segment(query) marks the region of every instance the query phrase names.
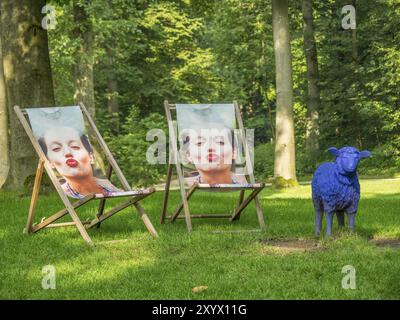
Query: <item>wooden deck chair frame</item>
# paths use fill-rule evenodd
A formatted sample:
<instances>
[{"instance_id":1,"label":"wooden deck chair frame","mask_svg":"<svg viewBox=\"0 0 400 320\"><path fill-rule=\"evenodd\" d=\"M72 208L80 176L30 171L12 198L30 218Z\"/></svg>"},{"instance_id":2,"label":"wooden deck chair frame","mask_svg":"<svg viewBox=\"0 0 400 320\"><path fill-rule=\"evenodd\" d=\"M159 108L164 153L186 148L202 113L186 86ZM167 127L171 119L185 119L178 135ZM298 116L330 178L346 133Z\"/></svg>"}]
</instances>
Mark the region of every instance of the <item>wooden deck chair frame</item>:
<instances>
[{"instance_id":1,"label":"wooden deck chair frame","mask_svg":"<svg viewBox=\"0 0 400 320\"><path fill-rule=\"evenodd\" d=\"M129 184L96 127L94 122L84 105L80 102L79 106L84 117L87 121L108 161L107 179L110 179L113 170L126 192L118 195L117 197L129 197L130 199L122 203L105 213L104 214L105 203L107 198L115 198L112 196L97 197L96 194L90 194L72 204L68 197L64 192L49 162L35 137L29 124L25 116L26 111L18 106L14 106L14 110L39 157L38 165L35 178L26 226L23 233L35 233L44 228L76 226L82 237L89 245L94 245L86 230L95 227L99 227L101 223L118 212L130 206L134 206L139 216L143 221L150 234L154 237L158 237L157 233L148 217L139 203L139 201L155 192L155 188L150 188L143 191L143 194L135 194ZM63 203L65 208L59 211L35 225L33 223L35 215L35 210L38 198L43 170L46 170L49 177ZM97 215L92 221L81 221L75 210L92 200L100 200ZM53 223L68 214L72 217L73 222Z\"/></svg>"},{"instance_id":2,"label":"wooden deck chair frame","mask_svg":"<svg viewBox=\"0 0 400 320\"><path fill-rule=\"evenodd\" d=\"M263 183L256 184L252 168L248 146L244 134L244 127L237 101L233 102L236 120L240 129L239 137L243 144L245 152L246 164L249 174L250 184L245 187L220 187L216 188L211 186L204 187L196 182L186 191L183 173L178 153L177 139L178 135L176 128L173 123L172 111L176 111L176 104L171 104L166 100L164 103L164 107L167 118L168 124L170 144L170 158L168 162L167 176L164 194L163 207L160 222L163 223L168 219L173 222L178 218L183 209L185 219L188 231L192 232L192 218L229 218L230 221L238 220L242 212L253 199L254 199L257 216L261 230L265 231L265 222L258 195L266 185ZM205 190L214 192L229 191L240 191L239 200L237 205L232 213L224 214L190 214L189 201L196 190ZM179 185L181 197L181 202L176 208L171 215L167 216L167 210L170 187L174 164L176 169ZM245 198L245 190L251 190L251 193ZM171 164L171 155L173 160Z\"/></svg>"}]
</instances>

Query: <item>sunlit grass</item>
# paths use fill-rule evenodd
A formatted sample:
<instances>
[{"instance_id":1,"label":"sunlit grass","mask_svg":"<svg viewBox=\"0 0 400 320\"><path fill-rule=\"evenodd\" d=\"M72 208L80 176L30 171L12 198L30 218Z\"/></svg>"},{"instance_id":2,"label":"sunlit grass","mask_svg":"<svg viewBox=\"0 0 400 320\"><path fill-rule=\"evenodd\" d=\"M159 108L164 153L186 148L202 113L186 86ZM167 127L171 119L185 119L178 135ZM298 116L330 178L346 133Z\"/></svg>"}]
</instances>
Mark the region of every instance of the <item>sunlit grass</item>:
<instances>
[{"instance_id":1,"label":"sunlit grass","mask_svg":"<svg viewBox=\"0 0 400 320\"><path fill-rule=\"evenodd\" d=\"M336 225L333 238L319 240L315 250L302 250L274 247L262 240L285 241L312 241L314 218L310 185L304 185L288 190L276 190L269 188L262 192L261 199L267 226L267 232L249 232L233 233L228 231L253 230L259 227L253 204L244 212L240 220L232 224L222 219L193 219L194 232L187 234L185 220L160 225L159 220L162 204L162 193L157 193L142 202L160 236L157 240L152 239L139 219L132 209L126 209L103 223L100 229L88 231L96 245L94 249L86 245L75 228L47 229L28 236L23 234L30 197L0 191L0 248L1 252L0 267L0 298L7 299L241 299L349 299L400 299L400 250L396 248L381 248L370 242L370 238L400 238L400 179L382 180L361 180L362 197L356 222L357 234L353 235L344 230L339 232ZM200 193L194 196L191 205L192 213L229 213L237 202L237 194L227 193L218 194ZM63 207L55 194L41 196L37 209L37 221ZM341 289L342 267L349 264L357 269L357 290ZM42 290L42 268L46 265L53 265L56 269L56 290ZM83 219L92 218L97 208L97 202L77 211ZM170 212L179 200L179 193L173 191L170 206ZM192 293L192 288L201 285L209 286L207 290L200 293Z\"/></svg>"}]
</instances>

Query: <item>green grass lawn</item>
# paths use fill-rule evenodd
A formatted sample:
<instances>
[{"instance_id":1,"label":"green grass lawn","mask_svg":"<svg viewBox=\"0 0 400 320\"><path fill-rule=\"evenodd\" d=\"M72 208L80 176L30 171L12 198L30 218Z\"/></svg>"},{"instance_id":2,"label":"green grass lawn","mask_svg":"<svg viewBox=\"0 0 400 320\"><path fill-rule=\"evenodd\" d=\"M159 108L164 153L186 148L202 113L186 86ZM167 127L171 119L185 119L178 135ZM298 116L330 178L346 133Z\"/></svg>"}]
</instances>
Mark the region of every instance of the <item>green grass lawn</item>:
<instances>
[{"instance_id":1,"label":"green grass lawn","mask_svg":"<svg viewBox=\"0 0 400 320\"><path fill-rule=\"evenodd\" d=\"M5 299L287 299L400 299L400 250L398 246L388 247L376 245L370 238L400 239L400 179L382 180L361 180L362 195L356 222L357 233L353 235L343 231L338 231L335 219L335 235L330 239L321 240L312 245L314 214L312 205L310 185L302 185L293 189L280 191L268 188L260 194L267 226L267 232L232 232L228 231L257 229L258 224L253 205L248 207L239 221L232 224L228 220L214 219L193 220L194 231L188 235L184 220L160 225L159 220L162 203L162 193L157 193L142 202L160 236L157 240L152 239L139 219L132 209L126 209L103 223L100 229L93 229L88 232L97 246L93 249L84 242L75 227L47 229L33 235L23 235L30 197L0 191L0 242L1 246L0 273L0 298ZM192 213L203 213L207 212L224 213L232 210L236 202L237 194L228 193L212 194L203 192L194 196L191 205ZM37 221L62 207L55 194L40 196L37 211ZM56 268L56 290L42 290L42 267L51 264ZM353 265L356 271L356 290L342 290L342 268L346 265ZM78 210L79 215L84 218L93 217L97 203ZM206 290L193 294L192 287L207 286ZM178 201L179 193L173 192L170 207ZM107 242L120 239L128 239L120 242ZM308 244L308 248L302 250L302 244Z\"/></svg>"}]
</instances>

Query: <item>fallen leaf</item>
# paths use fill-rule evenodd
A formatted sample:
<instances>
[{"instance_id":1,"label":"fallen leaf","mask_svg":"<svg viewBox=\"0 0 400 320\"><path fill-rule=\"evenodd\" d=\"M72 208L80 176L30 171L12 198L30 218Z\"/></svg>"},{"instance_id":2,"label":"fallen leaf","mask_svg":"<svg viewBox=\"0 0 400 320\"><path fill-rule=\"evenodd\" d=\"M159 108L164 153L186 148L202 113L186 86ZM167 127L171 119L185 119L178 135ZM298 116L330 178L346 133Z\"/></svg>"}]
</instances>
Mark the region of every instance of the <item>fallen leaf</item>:
<instances>
[{"instance_id":1,"label":"fallen leaf","mask_svg":"<svg viewBox=\"0 0 400 320\"><path fill-rule=\"evenodd\" d=\"M208 289L208 286L197 286L193 288L192 287L192 292L195 293L199 293L204 291Z\"/></svg>"}]
</instances>

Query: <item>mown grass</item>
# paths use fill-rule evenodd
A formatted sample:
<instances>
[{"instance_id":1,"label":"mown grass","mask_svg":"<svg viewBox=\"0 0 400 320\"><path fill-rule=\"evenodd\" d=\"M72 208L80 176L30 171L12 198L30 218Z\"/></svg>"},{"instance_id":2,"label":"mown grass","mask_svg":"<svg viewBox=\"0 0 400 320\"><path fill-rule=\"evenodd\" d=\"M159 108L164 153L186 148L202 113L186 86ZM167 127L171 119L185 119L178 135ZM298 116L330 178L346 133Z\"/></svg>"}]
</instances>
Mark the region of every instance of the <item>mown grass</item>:
<instances>
[{"instance_id":1,"label":"mown grass","mask_svg":"<svg viewBox=\"0 0 400 320\"><path fill-rule=\"evenodd\" d=\"M184 219L172 224L158 224L162 203L162 193L157 193L142 202L160 236L157 240L152 239L133 210L127 209L103 223L100 229L93 229L88 232L96 244L94 249L85 244L75 228L47 229L29 236L23 234L30 197L2 191L0 195L0 253L0 298L5 299L400 299L400 249L379 247L370 241L371 238L400 238L400 179L384 180L361 180L362 197L356 222L357 232L354 236L344 231L338 232L336 224L334 238L318 240L316 250L290 250L274 249L262 241L268 239L292 241L312 239L314 217L309 185L302 185L293 189L280 191L268 188L260 195L268 229L265 233L257 232L232 233L228 231L256 229L258 225L253 205L246 210L239 221L232 224L225 220L213 219L193 220L194 232L187 234ZM193 212L203 213L207 212L224 213L231 210L236 202L236 194L226 193L215 194L199 193L193 197L192 208ZM63 207L54 194L39 197L37 220ZM42 289L42 267L51 264L56 268L56 290L46 290ZM346 265L353 265L356 271L356 290L342 290L342 268ZM91 218L97 208L95 203L78 211L82 218ZM207 286L206 290L193 294L192 287ZM173 192L171 202L176 204L180 194ZM111 243L106 241L126 238L126 241Z\"/></svg>"}]
</instances>

